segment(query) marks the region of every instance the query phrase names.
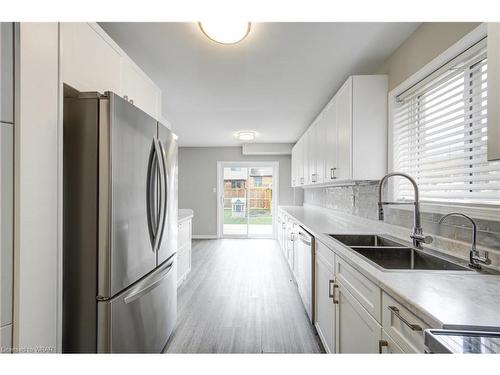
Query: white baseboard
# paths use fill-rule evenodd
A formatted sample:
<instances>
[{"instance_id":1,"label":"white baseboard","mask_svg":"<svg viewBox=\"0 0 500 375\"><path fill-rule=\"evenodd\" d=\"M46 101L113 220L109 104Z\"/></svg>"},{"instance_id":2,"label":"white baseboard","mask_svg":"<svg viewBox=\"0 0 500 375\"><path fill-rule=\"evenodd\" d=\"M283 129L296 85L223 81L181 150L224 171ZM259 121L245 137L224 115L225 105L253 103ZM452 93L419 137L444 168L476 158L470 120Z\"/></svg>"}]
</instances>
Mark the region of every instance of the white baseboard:
<instances>
[{"instance_id":1,"label":"white baseboard","mask_svg":"<svg viewBox=\"0 0 500 375\"><path fill-rule=\"evenodd\" d=\"M193 239L216 239L219 237L216 235L194 235L193 233L192 238Z\"/></svg>"}]
</instances>

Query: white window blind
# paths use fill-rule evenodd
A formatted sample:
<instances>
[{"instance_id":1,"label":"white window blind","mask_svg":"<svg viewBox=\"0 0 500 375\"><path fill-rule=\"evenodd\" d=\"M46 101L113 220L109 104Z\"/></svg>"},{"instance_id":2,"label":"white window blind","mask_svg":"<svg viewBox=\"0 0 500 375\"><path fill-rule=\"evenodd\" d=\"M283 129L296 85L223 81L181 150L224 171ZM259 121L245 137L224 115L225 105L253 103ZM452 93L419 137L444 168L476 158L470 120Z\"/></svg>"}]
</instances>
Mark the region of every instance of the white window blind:
<instances>
[{"instance_id":1,"label":"white window blind","mask_svg":"<svg viewBox=\"0 0 500 375\"><path fill-rule=\"evenodd\" d=\"M484 39L396 98L396 104L393 113L393 170L407 173L416 179L420 189L421 199L425 201L462 203L500 204L500 162L487 162L487 67L486 40ZM395 198L401 200L413 199L413 190L407 179L396 179L394 185Z\"/></svg>"}]
</instances>

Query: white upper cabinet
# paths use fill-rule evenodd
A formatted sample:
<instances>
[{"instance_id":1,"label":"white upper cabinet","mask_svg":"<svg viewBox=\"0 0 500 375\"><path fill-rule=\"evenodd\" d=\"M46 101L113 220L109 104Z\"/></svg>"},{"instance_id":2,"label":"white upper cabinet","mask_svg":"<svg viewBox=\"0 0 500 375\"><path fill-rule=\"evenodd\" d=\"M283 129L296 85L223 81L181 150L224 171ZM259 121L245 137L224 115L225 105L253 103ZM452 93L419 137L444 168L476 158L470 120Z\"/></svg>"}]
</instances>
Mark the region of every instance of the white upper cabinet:
<instances>
[{"instance_id":1,"label":"white upper cabinet","mask_svg":"<svg viewBox=\"0 0 500 375\"><path fill-rule=\"evenodd\" d=\"M80 91L96 91L103 93L106 91L112 91L121 96L121 58L120 53L113 48L92 28L86 23L61 23L62 45L62 67L63 81L74 88Z\"/></svg>"},{"instance_id":2,"label":"white upper cabinet","mask_svg":"<svg viewBox=\"0 0 500 375\"><path fill-rule=\"evenodd\" d=\"M314 177L314 183L319 184L324 182L325 172L326 148L326 125L325 120L323 114L321 114L315 127L314 128L314 140L313 145L315 165Z\"/></svg>"},{"instance_id":3,"label":"white upper cabinet","mask_svg":"<svg viewBox=\"0 0 500 375\"><path fill-rule=\"evenodd\" d=\"M149 78L132 63L126 59L122 59L122 67L121 71L122 75L122 95L132 101L134 105L140 108L151 116L157 118L157 114L159 113L160 90L156 86Z\"/></svg>"},{"instance_id":4,"label":"white upper cabinet","mask_svg":"<svg viewBox=\"0 0 500 375\"><path fill-rule=\"evenodd\" d=\"M359 141L357 140L353 140L352 133L353 128L352 107L352 77L347 80L347 81L337 93L336 119L337 133L337 140L336 144L337 152L337 164L336 175L338 180L348 180L353 179L352 168L352 157L353 141Z\"/></svg>"},{"instance_id":5,"label":"white upper cabinet","mask_svg":"<svg viewBox=\"0 0 500 375\"><path fill-rule=\"evenodd\" d=\"M387 75L369 75L367 76L353 76L349 78L326 106L302 137L306 146L302 159L296 158L295 163L303 163L305 180L302 185L309 186L319 184L340 183L344 181L367 180L378 180L386 173L387 167ZM301 186L300 182L296 179L292 186Z\"/></svg>"},{"instance_id":6,"label":"white upper cabinet","mask_svg":"<svg viewBox=\"0 0 500 375\"><path fill-rule=\"evenodd\" d=\"M154 83L121 49L97 24L81 23L61 23L62 69L63 82L80 91L96 91L102 93L110 91L128 99L136 106L157 119L161 119L161 91Z\"/></svg>"},{"instance_id":7,"label":"white upper cabinet","mask_svg":"<svg viewBox=\"0 0 500 375\"><path fill-rule=\"evenodd\" d=\"M387 113L388 109L387 105L388 85L386 75L375 75L371 76L355 76L351 77L352 81L351 95L352 101L349 103L351 116L350 146L351 156L351 179L356 180L377 180L382 178L387 172Z\"/></svg>"},{"instance_id":8,"label":"white upper cabinet","mask_svg":"<svg viewBox=\"0 0 500 375\"><path fill-rule=\"evenodd\" d=\"M325 135L323 147L324 149L324 182L332 182L338 178L337 173L338 164L337 159L337 96L335 96L329 104L325 107L322 125L325 127Z\"/></svg>"}]
</instances>

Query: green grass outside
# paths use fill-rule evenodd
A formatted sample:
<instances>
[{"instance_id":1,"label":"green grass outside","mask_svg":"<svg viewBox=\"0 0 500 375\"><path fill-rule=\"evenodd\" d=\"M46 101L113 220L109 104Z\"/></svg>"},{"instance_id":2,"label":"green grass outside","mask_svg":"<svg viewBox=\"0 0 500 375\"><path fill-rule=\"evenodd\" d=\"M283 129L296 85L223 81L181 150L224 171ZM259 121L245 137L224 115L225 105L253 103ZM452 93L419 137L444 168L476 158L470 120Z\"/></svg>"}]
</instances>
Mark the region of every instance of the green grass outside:
<instances>
[{"instance_id":1,"label":"green grass outside","mask_svg":"<svg viewBox=\"0 0 500 375\"><path fill-rule=\"evenodd\" d=\"M271 211L266 209L250 209L249 224L260 225L272 225L272 218ZM232 217L231 209L224 209L224 224L247 224L247 217L237 218Z\"/></svg>"}]
</instances>

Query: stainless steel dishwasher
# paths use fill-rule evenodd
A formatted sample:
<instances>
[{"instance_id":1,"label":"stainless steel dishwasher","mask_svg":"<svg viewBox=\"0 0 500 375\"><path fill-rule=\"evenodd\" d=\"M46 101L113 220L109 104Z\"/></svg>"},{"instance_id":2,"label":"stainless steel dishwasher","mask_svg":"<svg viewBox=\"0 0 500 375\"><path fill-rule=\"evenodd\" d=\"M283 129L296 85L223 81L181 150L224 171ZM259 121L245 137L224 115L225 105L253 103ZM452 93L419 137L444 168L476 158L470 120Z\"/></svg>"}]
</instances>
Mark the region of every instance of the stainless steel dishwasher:
<instances>
[{"instance_id":1,"label":"stainless steel dishwasher","mask_svg":"<svg viewBox=\"0 0 500 375\"><path fill-rule=\"evenodd\" d=\"M310 321L313 322L314 312L314 268L313 270L314 263L315 241L314 237L302 227L299 225L298 232L297 261L297 265L293 268L297 271L295 276L298 286L299 293Z\"/></svg>"}]
</instances>

